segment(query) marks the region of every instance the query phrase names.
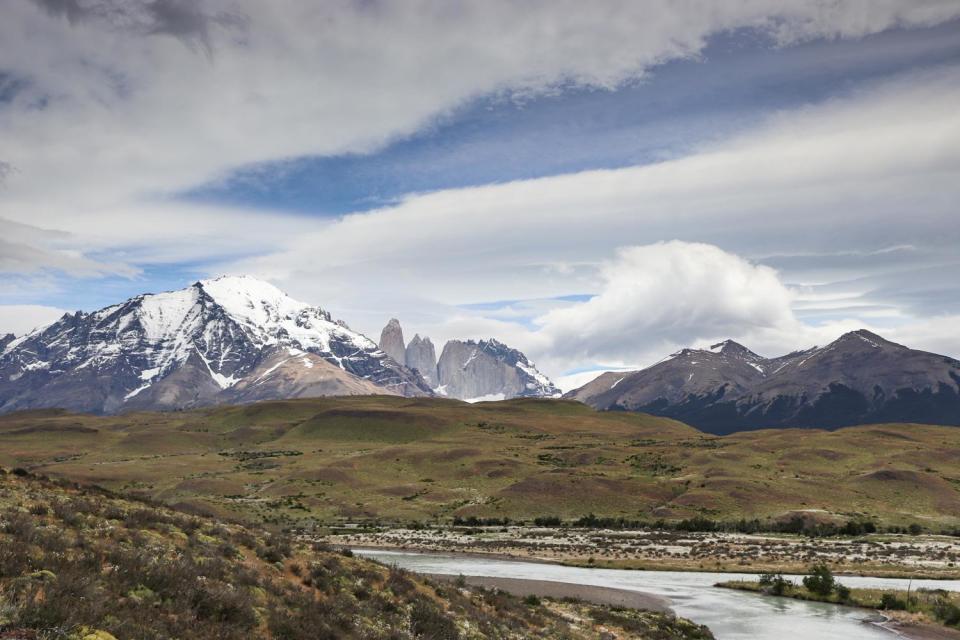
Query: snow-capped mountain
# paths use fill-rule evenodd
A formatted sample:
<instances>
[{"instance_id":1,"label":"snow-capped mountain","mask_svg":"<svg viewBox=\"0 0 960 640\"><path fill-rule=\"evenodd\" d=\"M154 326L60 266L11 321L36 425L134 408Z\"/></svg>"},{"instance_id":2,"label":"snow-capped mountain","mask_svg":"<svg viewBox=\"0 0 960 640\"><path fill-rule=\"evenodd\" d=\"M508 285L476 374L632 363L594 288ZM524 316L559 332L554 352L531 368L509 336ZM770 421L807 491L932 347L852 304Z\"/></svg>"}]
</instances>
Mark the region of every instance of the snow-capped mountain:
<instances>
[{"instance_id":1,"label":"snow-capped mountain","mask_svg":"<svg viewBox=\"0 0 960 640\"><path fill-rule=\"evenodd\" d=\"M108 413L133 409L170 409L233 401L238 398L288 397L308 388L314 396L329 393L391 393L403 395L431 395L430 388L418 374L391 360L375 344L323 310L292 299L271 284L246 276L230 276L201 281L179 291L142 295L95 312L68 314L53 324L16 339L3 338L0 354L0 411L45 407L61 407L83 411ZM269 384L282 378L288 393L271 392ZM319 375L324 382L310 379Z\"/></svg>"},{"instance_id":2,"label":"snow-capped mountain","mask_svg":"<svg viewBox=\"0 0 960 640\"><path fill-rule=\"evenodd\" d=\"M560 392L547 377L536 369L523 353L494 339L477 341L470 340L465 341L451 340L446 343L437 364L437 374L439 383L438 394L471 401L507 399L517 397L559 397Z\"/></svg>"},{"instance_id":3,"label":"snow-capped mountain","mask_svg":"<svg viewBox=\"0 0 960 640\"><path fill-rule=\"evenodd\" d=\"M907 348L864 330L847 333L828 345L773 358L764 358L729 340L707 349L685 349L646 369L634 372L605 373L586 385L565 395L600 409L640 411L675 418L709 432L722 433L756 428L794 426L827 428L877 422L915 422L960 425L960 362L948 357Z\"/></svg>"}]
</instances>

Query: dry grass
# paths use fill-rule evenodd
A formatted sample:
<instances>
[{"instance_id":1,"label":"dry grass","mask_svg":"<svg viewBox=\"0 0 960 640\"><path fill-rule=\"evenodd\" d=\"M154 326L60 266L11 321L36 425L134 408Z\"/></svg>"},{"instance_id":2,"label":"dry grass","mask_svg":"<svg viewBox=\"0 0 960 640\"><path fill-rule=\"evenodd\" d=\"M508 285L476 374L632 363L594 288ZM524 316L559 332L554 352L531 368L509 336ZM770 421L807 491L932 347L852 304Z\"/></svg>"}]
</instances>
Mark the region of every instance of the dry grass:
<instances>
[{"instance_id":1,"label":"dry grass","mask_svg":"<svg viewBox=\"0 0 960 640\"><path fill-rule=\"evenodd\" d=\"M0 463L152 496L173 504L192 505L211 513L291 526L348 521L449 522L456 516L529 520L541 515L573 520L587 514L652 522L698 517L730 522L743 518L770 521L799 517L814 521L871 520L883 525L919 524L926 532L960 528L960 457L956 456L958 428L906 424L854 427L832 432L813 430L766 430L715 438L672 420L630 413L600 413L575 402L532 400L470 405L450 400L356 397L271 402L190 412L98 417L44 411L0 416Z\"/></svg>"}]
</instances>

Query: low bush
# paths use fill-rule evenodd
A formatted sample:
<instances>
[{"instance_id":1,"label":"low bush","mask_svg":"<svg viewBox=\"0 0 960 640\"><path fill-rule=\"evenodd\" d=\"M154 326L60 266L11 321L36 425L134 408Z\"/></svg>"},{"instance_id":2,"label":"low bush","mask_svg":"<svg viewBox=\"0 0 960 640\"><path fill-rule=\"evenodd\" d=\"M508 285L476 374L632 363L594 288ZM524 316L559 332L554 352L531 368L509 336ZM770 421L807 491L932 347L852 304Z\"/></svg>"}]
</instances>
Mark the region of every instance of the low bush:
<instances>
[{"instance_id":1,"label":"low bush","mask_svg":"<svg viewBox=\"0 0 960 640\"><path fill-rule=\"evenodd\" d=\"M410 629L414 637L432 640L458 640L460 635L455 623L432 602L422 597L413 602L410 615Z\"/></svg>"}]
</instances>

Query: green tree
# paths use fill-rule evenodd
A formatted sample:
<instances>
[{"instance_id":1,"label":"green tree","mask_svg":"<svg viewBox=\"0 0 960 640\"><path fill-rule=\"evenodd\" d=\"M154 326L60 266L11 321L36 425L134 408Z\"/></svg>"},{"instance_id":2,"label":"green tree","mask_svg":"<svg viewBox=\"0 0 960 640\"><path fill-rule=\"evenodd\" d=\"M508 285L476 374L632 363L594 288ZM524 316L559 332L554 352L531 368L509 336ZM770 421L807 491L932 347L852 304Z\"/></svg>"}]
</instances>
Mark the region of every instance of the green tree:
<instances>
[{"instance_id":1,"label":"green tree","mask_svg":"<svg viewBox=\"0 0 960 640\"><path fill-rule=\"evenodd\" d=\"M803 579L803 584L810 592L824 596L828 596L835 590L836 582L832 573L826 564L820 563L811 567L811 574Z\"/></svg>"}]
</instances>

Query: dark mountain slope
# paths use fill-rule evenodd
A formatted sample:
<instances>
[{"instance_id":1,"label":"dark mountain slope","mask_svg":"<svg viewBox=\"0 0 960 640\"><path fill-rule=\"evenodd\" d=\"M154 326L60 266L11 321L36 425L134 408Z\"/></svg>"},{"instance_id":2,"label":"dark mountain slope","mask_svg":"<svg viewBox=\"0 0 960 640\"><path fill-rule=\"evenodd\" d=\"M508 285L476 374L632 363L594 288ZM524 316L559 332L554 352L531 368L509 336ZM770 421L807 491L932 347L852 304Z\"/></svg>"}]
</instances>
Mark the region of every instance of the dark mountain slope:
<instances>
[{"instance_id":1,"label":"dark mountain slope","mask_svg":"<svg viewBox=\"0 0 960 640\"><path fill-rule=\"evenodd\" d=\"M566 395L599 409L639 411L674 418L716 434L766 427L804 427L835 428L848 425L887 422L913 422L960 425L960 363L953 358L907 348L864 330L847 333L828 345L768 360L729 340L707 350L685 349L646 369L630 373L608 373Z\"/></svg>"}]
</instances>

